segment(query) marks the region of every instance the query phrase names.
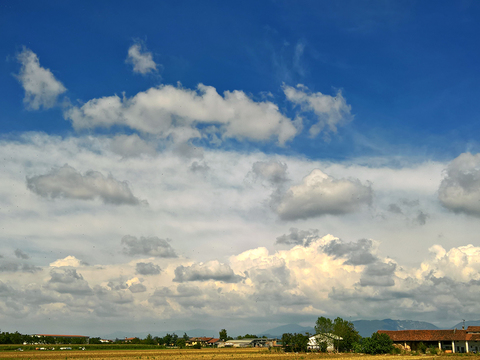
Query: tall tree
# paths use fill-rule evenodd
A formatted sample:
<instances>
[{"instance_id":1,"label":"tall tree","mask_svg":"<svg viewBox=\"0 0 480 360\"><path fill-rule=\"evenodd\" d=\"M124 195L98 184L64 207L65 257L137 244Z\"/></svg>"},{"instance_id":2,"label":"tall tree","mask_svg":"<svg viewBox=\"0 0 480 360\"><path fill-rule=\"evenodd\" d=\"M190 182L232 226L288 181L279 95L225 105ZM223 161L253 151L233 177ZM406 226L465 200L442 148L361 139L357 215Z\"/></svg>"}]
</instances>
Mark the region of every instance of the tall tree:
<instances>
[{"instance_id":1,"label":"tall tree","mask_svg":"<svg viewBox=\"0 0 480 360\"><path fill-rule=\"evenodd\" d=\"M333 321L330 319L322 316L317 319L315 327L316 333L322 335L322 339L331 339L329 340L336 350L341 351L348 351L352 349L354 344L360 340L360 336L354 327L353 323L338 317Z\"/></svg>"},{"instance_id":2,"label":"tall tree","mask_svg":"<svg viewBox=\"0 0 480 360\"><path fill-rule=\"evenodd\" d=\"M337 344L337 349L340 351L348 351L352 349L355 343L358 343L360 339L360 336L354 326L353 323L343 319L337 316L333 323L333 334L343 339Z\"/></svg>"},{"instance_id":3,"label":"tall tree","mask_svg":"<svg viewBox=\"0 0 480 360\"><path fill-rule=\"evenodd\" d=\"M322 316L317 319L315 327L316 334L325 334L332 333L334 328L332 320L328 318Z\"/></svg>"},{"instance_id":4,"label":"tall tree","mask_svg":"<svg viewBox=\"0 0 480 360\"><path fill-rule=\"evenodd\" d=\"M220 329L219 336L220 340L225 341L227 341L228 337L227 335L227 331L226 329L222 329L221 331Z\"/></svg>"},{"instance_id":5,"label":"tall tree","mask_svg":"<svg viewBox=\"0 0 480 360\"><path fill-rule=\"evenodd\" d=\"M154 340L151 334L148 334L146 338L144 339L144 343L148 345L152 345L154 344Z\"/></svg>"}]
</instances>

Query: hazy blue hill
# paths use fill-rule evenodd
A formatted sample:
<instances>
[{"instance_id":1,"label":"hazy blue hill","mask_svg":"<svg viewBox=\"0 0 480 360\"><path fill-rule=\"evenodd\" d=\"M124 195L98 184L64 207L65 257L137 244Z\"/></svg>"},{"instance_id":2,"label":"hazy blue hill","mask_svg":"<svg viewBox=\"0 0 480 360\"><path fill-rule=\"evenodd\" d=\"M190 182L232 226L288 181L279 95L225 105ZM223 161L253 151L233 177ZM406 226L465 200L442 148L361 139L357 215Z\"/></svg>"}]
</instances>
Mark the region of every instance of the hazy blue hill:
<instances>
[{"instance_id":1,"label":"hazy blue hill","mask_svg":"<svg viewBox=\"0 0 480 360\"><path fill-rule=\"evenodd\" d=\"M379 330L434 330L439 328L431 323L421 321L407 320L399 320L385 319L383 320L360 320L352 321L356 329L362 337L368 337Z\"/></svg>"},{"instance_id":2,"label":"hazy blue hill","mask_svg":"<svg viewBox=\"0 0 480 360\"><path fill-rule=\"evenodd\" d=\"M467 328L469 326L480 326L480 320L473 320L471 321L465 321L465 328ZM461 329L463 325L463 322L461 322L452 327L452 329L454 328Z\"/></svg>"}]
</instances>

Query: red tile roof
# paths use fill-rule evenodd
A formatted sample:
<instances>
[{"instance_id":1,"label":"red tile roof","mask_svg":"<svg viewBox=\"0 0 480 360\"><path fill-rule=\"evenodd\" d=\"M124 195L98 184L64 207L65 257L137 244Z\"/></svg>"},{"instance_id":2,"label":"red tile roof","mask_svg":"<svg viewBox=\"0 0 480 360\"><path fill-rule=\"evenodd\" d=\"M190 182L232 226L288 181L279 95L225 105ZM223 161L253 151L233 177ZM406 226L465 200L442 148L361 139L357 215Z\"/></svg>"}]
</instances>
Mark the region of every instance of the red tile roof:
<instances>
[{"instance_id":1,"label":"red tile roof","mask_svg":"<svg viewBox=\"0 0 480 360\"><path fill-rule=\"evenodd\" d=\"M468 332L480 332L480 326L468 326L467 331Z\"/></svg>"},{"instance_id":2,"label":"red tile roof","mask_svg":"<svg viewBox=\"0 0 480 360\"><path fill-rule=\"evenodd\" d=\"M382 330L378 330L379 334L385 333L395 342L418 341L466 341L464 340L473 341L480 341L480 334L467 334L467 330L402 330L394 331Z\"/></svg>"},{"instance_id":3,"label":"red tile roof","mask_svg":"<svg viewBox=\"0 0 480 360\"><path fill-rule=\"evenodd\" d=\"M208 341L208 343L213 344L219 341L221 339L217 338L212 338L212 339Z\"/></svg>"},{"instance_id":4,"label":"red tile roof","mask_svg":"<svg viewBox=\"0 0 480 360\"><path fill-rule=\"evenodd\" d=\"M191 340L190 341L202 342L206 342L211 340L212 339L214 338L212 337L193 337L189 339Z\"/></svg>"}]
</instances>

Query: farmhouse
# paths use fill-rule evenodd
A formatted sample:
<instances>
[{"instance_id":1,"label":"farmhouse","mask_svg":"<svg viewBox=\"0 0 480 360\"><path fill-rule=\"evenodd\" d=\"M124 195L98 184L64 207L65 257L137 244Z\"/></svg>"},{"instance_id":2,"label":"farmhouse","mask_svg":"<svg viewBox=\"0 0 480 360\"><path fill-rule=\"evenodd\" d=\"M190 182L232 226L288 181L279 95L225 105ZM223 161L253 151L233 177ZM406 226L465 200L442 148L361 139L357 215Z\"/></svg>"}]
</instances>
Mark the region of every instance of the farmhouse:
<instances>
[{"instance_id":1,"label":"farmhouse","mask_svg":"<svg viewBox=\"0 0 480 360\"><path fill-rule=\"evenodd\" d=\"M191 337L187 342L187 346L193 346L197 344L198 343L202 345L200 346L211 346L220 340L212 337Z\"/></svg>"},{"instance_id":2,"label":"farmhouse","mask_svg":"<svg viewBox=\"0 0 480 360\"><path fill-rule=\"evenodd\" d=\"M260 338L248 338L250 339L228 340L224 342L219 342L217 343L218 347L241 347L239 348L248 347L273 347L277 346L277 342L276 339Z\"/></svg>"},{"instance_id":3,"label":"farmhouse","mask_svg":"<svg viewBox=\"0 0 480 360\"><path fill-rule=\"evenodd\" d=\"M465 330L459 330L455 329L451 330L400 330L396 331L378 330L378 333L382 334L383 333L388 335L396 345L401 345L406 349L417 350L420 343L422 343L428 347L433 346L441 350L454 353L463 353L474 352L476 353L480 351L480 326L470 326Z\"/></svg>"},{"instance_id":4,"label":"farmhouse","mask_svg":"<svg viewBox=\"0 0 480 360\"><path fill-rule=\"evenodd\" d=\"M307 348L310 349L318 350L322 349L322 345L326 347L324 348L329 352L335 351L335 344L338 348L338 342L343 340L343 338L333 334L327 333L323 333L321 334L317 334L313 336L309 337Z\"/></svg>"}]
</instances>

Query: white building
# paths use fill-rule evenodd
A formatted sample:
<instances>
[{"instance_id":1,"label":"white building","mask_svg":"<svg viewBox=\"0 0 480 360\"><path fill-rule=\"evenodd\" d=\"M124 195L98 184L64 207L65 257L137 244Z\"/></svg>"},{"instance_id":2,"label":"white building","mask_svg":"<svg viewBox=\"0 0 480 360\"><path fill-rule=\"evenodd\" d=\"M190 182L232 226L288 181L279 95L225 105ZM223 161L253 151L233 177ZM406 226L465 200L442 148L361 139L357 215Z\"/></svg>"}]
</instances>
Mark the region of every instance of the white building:
<instances>
[{"instance_id":1,"label":"white building","mask_svg":"<svg viewBox=\"0 0 480 360\"><path fill-rule=\"evenodd\" d=\"M334 334L328 333L324 333L322 334L317 334L310 337L307 348L311 350L320 350L322 347L322 343L327 345L326 349L328 352L332 352L338 349L338 342L344 339Z\"/></svg>"}]
</instances>

